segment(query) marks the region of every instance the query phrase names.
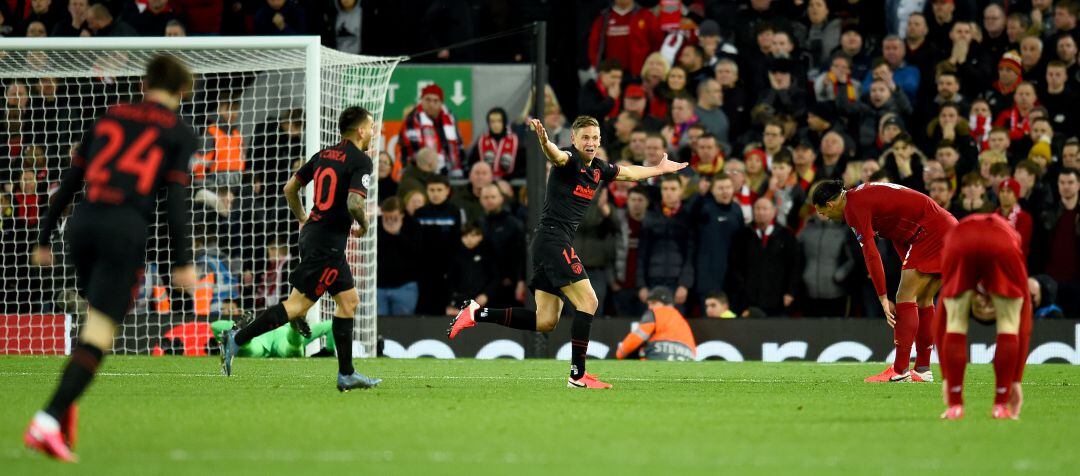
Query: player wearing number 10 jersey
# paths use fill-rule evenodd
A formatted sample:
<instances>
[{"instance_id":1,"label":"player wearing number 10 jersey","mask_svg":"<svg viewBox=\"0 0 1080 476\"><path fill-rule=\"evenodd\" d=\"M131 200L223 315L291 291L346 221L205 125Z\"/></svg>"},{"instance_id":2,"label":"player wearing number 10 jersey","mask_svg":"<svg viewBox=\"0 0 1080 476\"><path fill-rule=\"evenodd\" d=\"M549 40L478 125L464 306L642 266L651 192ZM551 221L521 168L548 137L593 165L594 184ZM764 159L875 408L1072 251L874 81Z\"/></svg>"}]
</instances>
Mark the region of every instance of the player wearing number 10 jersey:
<instances>
[{"instance_id":1,"label":"player wearing number 10 jersey","mask_svg":"<svg viewBox=\"0 0 1080 476\"><path fill-rule=\"evenodd\" d=\"M189 163L198 142L193 131L175 112L184 96L191 90L193 75L178 59L161 55L148 62L143 82L144 102L111 106L86 132L40 225L39 239L32 260L41 266L52 264L51 239L60 218L79 190L84 190L83 200L76 205L65 227L68 255L75 267L78 290L90 307L57 389L48 405L34 417L23 441L30 448L67 463L75 461L76 400L93 379L105 353L112 348L114 335L130 308L143 273L148 224L152 219L159 190L166 188L167 221L172 251L172 286L190 290L196 279L189 248L187 186L190 182Z\"/></svg>"},{"instance_id":2,"label":"player wearing number 10 jersey","mask_svg":"<svg viewBox=\"0 0 1080 476\"><path fill-rule=\"evenodd\" d=\"M381 381L366 377L356 372L352 363L353 321L359 299L344 251L351 231L357 238L367 234L368 222L364 208L368 188L372 180L372 160L364 151L372 141L374 120L368 111L360 107L350 107L343 111L338 119L342 141L313 155L284 187L291 211L301 224L300 242L301 260L290 276L291 294L285 302L267 308L252 322L243 329L224 331L222 341L222 371L231 376L233 361L239 348L258 336L290 322L304 337L310 337L310 330L303 319L308 311L324 293L329 292L336 304L332 327L339 367L336 387L343 392L356 388L372 388ZM309 182L314 182L314 202L309 216L305 215L298 192ZM354 219L359 227L352 231Z\"/></svg>"}]
</instances>

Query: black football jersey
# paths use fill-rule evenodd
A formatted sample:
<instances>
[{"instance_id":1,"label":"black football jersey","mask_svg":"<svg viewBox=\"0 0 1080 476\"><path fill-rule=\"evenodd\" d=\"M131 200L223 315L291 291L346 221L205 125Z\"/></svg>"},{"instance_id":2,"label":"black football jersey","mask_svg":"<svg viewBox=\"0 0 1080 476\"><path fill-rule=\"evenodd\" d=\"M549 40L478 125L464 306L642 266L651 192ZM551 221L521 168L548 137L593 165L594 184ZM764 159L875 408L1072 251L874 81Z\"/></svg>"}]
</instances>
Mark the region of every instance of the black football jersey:
<instances>
[{"instance_id":1,"label":"black football jersey","mask_svg":"<svg viewBox=\"0 0 1080 476\"><path fill-rule=\"evenodd\" d=\"M585 165L580 153L572 146L563 150L569 154L569 158L563 166L553 166L550 171L547 184L546 196L539 224L539 231L555 231L558 236L572 241L576 231L591 202L602 183L614 180L618 175L619 167L595 157L589 165Z\"/></svg>"},{"instance_id":2,"label":"black football jersey","mask_svg":"<svg viewBox=\"0 0 1080 476\"><path fill-rule=\"evenodd\" d=\"M347 201L348 193L356 193L366 197L370 185L374 179L372 175L373 166L371 158L348 140L344 140L336 145L322 150L313 156L301 167L296 176L303 185L313 181L314 187L314 200L305 230L312 226L312 231L318 230L333 235L348 235L354 220L348 210Z\"/></svg>"},{"instance_id":3,"label":"black football jersey","mask_svg":"<svg viewBox=\"0 0 1080 476\"><path fill-rule=\"evenodd\" d=\"M198 144L194 130L173 111L155 102L147 102L117 105L109 108L86 133L72 160L72 167L84 169L85 194L84 203L133 207L148 217L154 212L159 189L166 181L186 185L190 184L190 160Z\"/></svg>"}]
</instances>

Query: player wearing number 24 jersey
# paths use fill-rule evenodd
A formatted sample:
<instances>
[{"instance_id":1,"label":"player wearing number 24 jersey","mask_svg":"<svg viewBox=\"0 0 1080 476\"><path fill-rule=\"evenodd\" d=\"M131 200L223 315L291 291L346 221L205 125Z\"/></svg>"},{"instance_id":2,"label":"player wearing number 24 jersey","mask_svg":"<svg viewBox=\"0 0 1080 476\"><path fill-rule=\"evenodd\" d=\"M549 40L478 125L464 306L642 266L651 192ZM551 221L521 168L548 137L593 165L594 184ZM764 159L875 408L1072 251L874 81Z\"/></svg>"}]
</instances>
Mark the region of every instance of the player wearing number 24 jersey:
<instances>
[{"instance_id":1,"label":"player wearing number 24 jersey","mask_svg":"<svg viewBox=\"0 0 1080 476\"><path fill-rule=\"evenodd\" d=\"M172 251L172 286L189 290L196 280L189 247L187 189L190 182L189 163L198 142L192 129L174 112L193 85L192 73L178 60L169 56L156 56L146 66L143 103L113 105L92 125L83 138L40 225L39 240L32 259L38 265L50 265L53 260L50 243L58 222L78 191L84 190L83 200L76 205L65 227L69 256L76 272L76 287L89 305L85 321L54 395L46 407L35 415L23 439L28 447L61 461L74 462L77 409L75 402L94 377L104 354L112 348L114 336L130 309L143 272L148 225L156 208L156 198L163 187L166 192L167 219Z\"/></svg>"},{"instance_id":2,"label":"player wearing number 24 jersey","mask_svg":"<svg viewBox=\"0 0 1080 476\"><path fill-rule=\"evenodd\" d=\"M356 373L352 363L353 323L359 299L344 251L354 222L359 226L353 233L359 238L368 232L368 219L365 212L365 201L372 179L372 160L363 150L370 145L374 131L374 118L361 106L344 109L339 118L340 143L320 151L309 159L286 185L284 191L291 211L300 223L300 262L290 275L291 293L286 301L267 308L243 329L222 332L221 369L226 376L232 375L234 359L240 348L256 337L288 323L306 338L312 334L303 317L323 294L329 292L336 304L332 327L339 367L336 387L343 392L356 388L372 388L381 381ZM310 213L305 213L298 193L309 182L314 186L314 196Z\"/></svg>"},{"instance_id":3,"label":"player wearing number 24 jersey","mask_svg":"<svg viewBox=\"0 0 1080 476\"><path fill-rule=\"evenodd\" d=\"M498 309L488 308L474 301L466 302L451 324L447 337L453 339L463 330L473 326L478 322L487 322L524 330L551 332L558 322L564 296L576 307L571 330L571 368L567 386L573 388L612 388L585 370L585 358L594 313L597 307L597 299L580 258L572 246L574 234L593 198L602 188L602 183L613 180L636 181L680 170L688 164L672 162L665 157L654 167L629 166L621 167L606 162L596 157L600 144L599 122L592 117L580 116L572 124L572 147L561 150L548 140L546 132L540 120L532 120L530 125L536 132L539 142L552 166L547 183L546 196L538 226L531 245L533 278L531 283L537 305L535 312L524 308Z\"/></svg>"},{"instance_id":4,"label":"player wearing number 24 jersey","mask_svg":"<svg viewBox=\"0 0 1080 476\"><path fill-rule=\"evenodd\" d=\"M930 362L933 340L934 297L941 285L941 253L946 233L956 225L956 219L927 196L903 186L887 183L866 183L846 191L838 180L817 183L810 195L821 216L836 221L843 220L850 226L862 248L865 263L889 324L894 329L895 359L892 365L879 374L866 378L865 382L932 381ZM890 240L903 261L900 281L895 300L895 317L888 299L882 262L875 241L875 235ZM912 344L916 346L915 369L908 370Z\"/></svg>"}]
</instances>

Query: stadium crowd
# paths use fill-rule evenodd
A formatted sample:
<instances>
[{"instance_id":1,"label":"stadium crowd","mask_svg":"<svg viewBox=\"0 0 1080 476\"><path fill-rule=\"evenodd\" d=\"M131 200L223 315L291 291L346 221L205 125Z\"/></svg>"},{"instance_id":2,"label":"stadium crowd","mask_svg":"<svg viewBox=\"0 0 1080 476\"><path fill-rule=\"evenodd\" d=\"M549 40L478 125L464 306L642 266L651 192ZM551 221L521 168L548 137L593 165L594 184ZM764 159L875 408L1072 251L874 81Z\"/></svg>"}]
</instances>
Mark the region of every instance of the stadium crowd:
<instances>
[{"instance_id":1,"label":"stadium crowd","mask_svg":"<svg viewBox=\"0 0 1080 476\"><path fill-rule=\"evenodd\" d=\"M578 232L576 247L600 299L599 315L642 315L650 288L669 287L677 307L688 316L880 316L881 311L854 238L843 224L823 222L806 203L807 190L819 179L842 179L847 185L886 181L923 191L958 217L992 210L1009 219L1024 237L1039 317L1080 317L1080 171L1080 67L1078 61L1080 3L1072 0L725 0L650 1L572 2L580 45L580 80L568 90L564 82L545 89L543 119L551 140L568 147L574 114L592 115L603 122L603 158L617 163L654 164L665 154L690 164L683 173L640 183L612 183L594 202ZM405 119L395 148L379 155L378 291L380 315L455 314L458 301L471 298L488 307L510 307L527 299L525 151L536 139L524 126L529 114L492 108L478 139L461 136L439 85L431 85ZM180 304L225 317L281 300L295 243L295 230L278 190L302 158L302 111L286 111L265 121L248 138L238 133L236 98L214 97L199 101L206 124L196 124L208 143L196 164L196 256L210 294L187 305L150 271L142 296L162 312ZM361 51L361 15L379 18L368 2L222 1L171 0L101 1L0 0L0 36L89 36L247 34L323 34L324 43L349 53ZM56 147L79 139L55 134L81 127L43 127L98 98L122 99L137 92L137 84L77 87L104 88L107 94L76 94L65 81L6 81L1 149L10 175L0 196L3 219L3 302L6 312L28 312L22 305L65 286L23 263L36 221L68 153ZM494 27L468 1L431 2L452 13L445 21ZM894 293L902 257L888 243L879 243ZM405 41L416 47L447 44L455 34L436 29ZM446 49L436 60L468 60L470 56Z\"/></svg>"}]
</instances>

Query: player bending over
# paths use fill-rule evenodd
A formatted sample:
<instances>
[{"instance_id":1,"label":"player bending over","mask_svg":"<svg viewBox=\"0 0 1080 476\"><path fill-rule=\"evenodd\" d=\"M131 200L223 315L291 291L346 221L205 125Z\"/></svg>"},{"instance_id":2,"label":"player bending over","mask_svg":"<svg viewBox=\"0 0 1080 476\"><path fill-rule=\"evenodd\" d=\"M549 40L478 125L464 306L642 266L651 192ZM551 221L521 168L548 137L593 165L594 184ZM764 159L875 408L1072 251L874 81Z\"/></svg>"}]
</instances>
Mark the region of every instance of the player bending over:
<instances>
[{"instance_id":1,"label":"player bending over","mask_svg":"<svg viewBox=\"0 0 1080 476\"><path fill-rule=\"evenodd\" d=\"M933 342L934 297L941 285L941 254L945 233L958 223L955 218L926 195L902 186L888 183L866 183L846 191L840 181L819 182L811 192L812 201L821 216L836 221L844 220L854 233L862 249L865 262L888 323L894 330L895 357L892 365L879 374L866 378L865 382L892 382L901 381L932 382L930 360ZM895 299L895 316L886 293L886 281L880 255L875 243L875 235L889 239L903 260L900 282ZM916 344L916 361L914 370L909 370L912 343Z\"/></svg>"},{"instance_id":2,"label":"player bending over","mask_svg":"<svg viewBox=\"0 0 1080 476\"><path fill-rule=\"evenodd\" d=\"M995 354L993 360L995 375L995 393L992 417L996 419L1018 419L1022 403L1021 381L1029 345L1032 322L1031 298L1028 289L1024 255L1021 246L1021 237L1007 221L997 214L977 214L964 218L945 238L943 254L943 272L944 284L941 290L942 306L935 331L943 377L943 387L947 408L940 418L955 420L963 417L963 387L965 367L967 362L967 332L969 314L981 320L996 320L997 334Z\"/></svg>"},{"instance_id":3,"label":"player bending over","mask_svg":"<svg viewBox=\"0 0 1080 476\"><path fill-rule=\"evenodd\" d=\"M531 244L533 277L530 285L534 290L537 311L520 308L497 309L480 307L475 301L468 300L454 319L448 333L450 339L455 338L462 330L473 326L478 322L489 322L517 329L550 332L557 326L563 303L560 296L565 296L576 309L571 329L571 362L568 388L611 388L610 384L604 383L585 371L585 359L593 317L598 305L598 300L581 261L572 246L575 232L601 183L612 180L637 181L680 170L688 164L669 161L665 155L659 164L651 167L615 165L596 158L601 142L599 123L593 117L579 116L572 124L572 147L560 149L549 140L541 121L533 119L531 124L548 159L553 165L548 177L546 195L539 223Z\"/></svg>"},{"instance_id":4,"label":"player bending over","mask_svg":"<svg viewBox=\"0 0 1080 476\"><path fill-rule=\"evenodd\" d=\"M355 388L372 388L382 380L367 377L355 371L352 362L353 322L359 299L345 254L346 246L350 232L360 238L368 231L368 220L365 214L365 197L372 178L372 160L364 151L372 141L374 121L369 112L361 107L349 107L339 116L339 131L344 139L336 145L322 150L310 158L286 184L284 190L290 209L301 225L300 239L301 263L291 274L289 280L293 288L287 300L263 310L254 321L242 329L224 331L222 342L222 369L225 375L231 375L233 362L240 348L259 336L291 321L301 325L308 311L328 290L336 304L332 327L339 367L336 385L339 391L345 392ZM310 215L305 216L298 192L310 181L314 181L314 202ZM306 326L298 325L306 338L310 333ZM354 219L358 226L357 230L351 230Z\"/></svg>"},{"instance_id":5,"label":"player bending over","mask_svg":"<svg viewBox=\"0 0 1080 476\"><path fill-rule=\"evenodd\" d=\"M116 331L130 309L143 272L148 225L152 220L159 189L166 188L167 221L172 252L172 286L190 290L197 280L189 246L188 202L189 162L198 144L194 131L174 112L192 87L192 73L178 60L169 56L157 56L148 63L143 81L144 98L142 103L116 105L109 108L86 133L67 170L41 224L33 261L42 267L53 263L50 242L58 221L78 191L84 190L83 200L77 204L67 222L65 236L76 272L78 293L89 303L87 316L54 395L45 408L34 416L23 440L28 447L62 461L75 462L76 401L93 379L106 352L111 350Z\"/></svg>"}]
</instances>

